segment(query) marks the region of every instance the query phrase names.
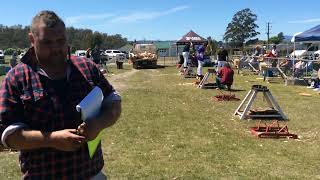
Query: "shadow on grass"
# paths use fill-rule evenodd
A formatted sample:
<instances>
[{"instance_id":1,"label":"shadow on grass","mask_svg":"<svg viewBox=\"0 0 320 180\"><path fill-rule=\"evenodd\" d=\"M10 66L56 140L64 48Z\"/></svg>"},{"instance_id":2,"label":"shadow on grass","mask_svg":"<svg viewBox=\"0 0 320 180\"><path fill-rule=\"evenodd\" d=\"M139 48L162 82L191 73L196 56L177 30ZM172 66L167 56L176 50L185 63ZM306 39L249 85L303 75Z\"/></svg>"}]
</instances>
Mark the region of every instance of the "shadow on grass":
<instances>
[{"instance_id":1,"label":"shadow on grass","mask_svg":"<svg viewBox=\"0 0 320 180\"><path fill-rule=\"evenodd\" d=\"M246 91L248 90L240 89L231 89L230 92L239 92Z\"/></svg>"},{"instance_id":2,"label":"shadow on grass","mask_svg":"<svg viewBox=\"0 0 320 180\"><path fill-rule=\"evenodd\" d=\"M159 69L168 67L170 66L162 65L157 65L156 69L157 68L159 68Z\"/></svg>"},{"instance_id":3,"label":"shadow on grass","mask_svg":"<svg viewBox=\"0 0 320 180\"><path fill-rule=\"evenodd\" d=\"M167 67L171 67L170 66L158 65L155 67L150 67L152 66L148 67L142 67L140 66L134 69L162 69Z\"/></svg>"}]
</instances>

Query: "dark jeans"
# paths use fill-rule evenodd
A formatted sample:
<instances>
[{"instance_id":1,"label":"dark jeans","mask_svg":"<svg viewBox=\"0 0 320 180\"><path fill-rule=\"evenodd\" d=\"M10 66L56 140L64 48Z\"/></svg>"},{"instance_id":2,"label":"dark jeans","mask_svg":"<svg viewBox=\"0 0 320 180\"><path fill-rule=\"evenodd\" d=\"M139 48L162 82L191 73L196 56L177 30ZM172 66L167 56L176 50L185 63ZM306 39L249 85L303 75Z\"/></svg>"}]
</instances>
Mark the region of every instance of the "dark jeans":
<instances>
[{"instance_id":1,"label":"dark jeans","mask_svg":"<svg viewBox=\"0 0 320 180\"><path fill-rule=\"evenodd\" d=\"M120 62L116 61L117 67L117 69L123 69L123 62Z\"/></svg>"},{"instance_id":2,"label":"dark jeans","mask_svg":"<svg viewBox=\"0 0 320 180\"><path fill-rule=\"evenodd\" d=\"M217 77L216 78L216 83L218 88L220 89L224 89L225 86L227 86L227 90L231 90L231 85L226 85L221 83L221 78Z\"/></svg>"},{"instance_id":3,"label":"dark jeans","mask_svg":"<svg viewBox=\"0 0 320 180\"><path fill-rule=\"evenodd\" d=\"M185 62L184 61L183 55L179 55L179 60L178 64L182 64L181 65Z\"/></svg>"}]
</instances>

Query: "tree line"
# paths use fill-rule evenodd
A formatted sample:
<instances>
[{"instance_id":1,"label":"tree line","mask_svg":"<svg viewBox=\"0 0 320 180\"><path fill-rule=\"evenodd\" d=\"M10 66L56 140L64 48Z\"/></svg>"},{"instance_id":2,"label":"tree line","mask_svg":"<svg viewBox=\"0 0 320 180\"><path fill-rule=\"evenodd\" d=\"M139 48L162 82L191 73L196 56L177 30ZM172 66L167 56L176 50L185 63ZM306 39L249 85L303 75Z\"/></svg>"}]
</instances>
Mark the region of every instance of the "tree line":
<instances>
[{"instance_id":1,"label":"tree line","mask_svg":"<svg viewBox=\"0 0 320 180\"><path fill-rule=\"evenodd\" d=\"M123 37L119 34L111 35L107 35L109 34L90 30L91 29L80 29L72 27L67 27L66 30L69 44L72 50L73 51L81 49L85 49L92 48L97 44L101 45L101 49L116 49L121 47L128 43L127 39ZM30 47L30 42L27 35L30 31L30 26L15 25L13 26L7 26L0 24L0 49L6 50L7 49L25 49Z\"/></svg>"},{"instance_id":2,"label":"tree line","mask_svg":"<svg viewBox=\"0 0 320 180\"><path fill-rule=\"evenodd\" d=\"M259 42L265 44L267 43L258 39L253 37L255 37L261 33L256 30L260 27L256 23L257 19L257 15L248 8L246 8L235 13L231 21L227 26L223 39L228 45L228 46L236 48L237 47L243 48L244 45L250 45L255 44ZM121 47L128 43L127 39L122 37L120 34L110 35L88 29L79 29L72 27L68 27L66 30L68 39L72 52L76 50L82 49L93 48L96 44L100 45L101 49L116 49ZM0 24L0 49L24 49L29 47L30 45L27 35L29 32L29 26L16 25L8 27ZM208 37L209 44L210 48L210 54L215 54L217 47L222 45L224 43L216 41L210 37ZM269 39L270 44L279 44L284 38L283 34L281 31L277 36L274 36Z\"/></svg>"},{"instance_id":3,"label":"tree line","mask_svg":"<svg viewBox=\"0 0 320 180\"><path fill-rule=\"evenodd\" d=\"M246 8L235 13L231 21L227 26L223 39L232 47L242 47L245 45L249 45L258 43L259 41L264 44L268 43L266 41L262 41L257 38L256 39L252 39L261 33L256 30L256 29L260 27L256 24L257 19L257 15L250 10L252 9ZM274 36L269 39L269 43L273 44L277 44L281 43L284 39L284 35L281 31L277 36Z\"/></svg>"}]
</instances>

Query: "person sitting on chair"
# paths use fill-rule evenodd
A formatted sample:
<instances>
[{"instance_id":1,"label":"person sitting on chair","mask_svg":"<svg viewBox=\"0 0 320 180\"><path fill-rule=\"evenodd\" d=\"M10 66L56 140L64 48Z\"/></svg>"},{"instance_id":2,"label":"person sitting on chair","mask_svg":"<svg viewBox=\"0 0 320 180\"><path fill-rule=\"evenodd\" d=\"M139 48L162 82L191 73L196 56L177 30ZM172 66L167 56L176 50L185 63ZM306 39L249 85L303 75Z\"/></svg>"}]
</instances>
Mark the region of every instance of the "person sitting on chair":
<instances>
[{"instance_id":1,"label":"person sitting on chair","mask_svg":"<svg viewBox=\"0 0 320 180\"><path fill-rule=\"evenodd\" d=\"M304 62L300 60L300 62L299 60L296 64L295 62L294 69L294 77L301 77L303 76L305 63Z\"/></svg>"},{"instance_id":2,"label":"person sitting on chair","mask_svg":"<svg viewBox=\"0 0 320 180\"><path fill-rule=\"evenodd\" d=\"M252 66L254 69L254 70L258 70L259 68L259 64L258 57L259 59L262 55L261 54L261 50L260 46L256 46L255 51L252 57L249 62Z\"/></svg>"},{"instance_id":3,"label":"person sitting on chair","mask_svg":"<svg viewBox=\"0 0 320 180\"><path fill-rule=\"evenodd\" d=\"M230 64L229 63L225 63L223 67L224 68L221 68L217 74L216 81L216 83L219 89L223 89L223 86L227 86L227 90L231 90L231 85L233 84L233 80L234 72L231 68Z\"/></svg>"},{"instance_id":4,"label":"person sitting on chair","mask_svg":"<svg viewBox=\"0 0 320 180\"><path fill-rule=\"evenodd\" d=\"M279 64L280 68L282 69L285 74L289 74L287 73L291 70L289 69L292 69L293 64L291 59L287 59L285 60Z\"/></svg>"}]
</instances>

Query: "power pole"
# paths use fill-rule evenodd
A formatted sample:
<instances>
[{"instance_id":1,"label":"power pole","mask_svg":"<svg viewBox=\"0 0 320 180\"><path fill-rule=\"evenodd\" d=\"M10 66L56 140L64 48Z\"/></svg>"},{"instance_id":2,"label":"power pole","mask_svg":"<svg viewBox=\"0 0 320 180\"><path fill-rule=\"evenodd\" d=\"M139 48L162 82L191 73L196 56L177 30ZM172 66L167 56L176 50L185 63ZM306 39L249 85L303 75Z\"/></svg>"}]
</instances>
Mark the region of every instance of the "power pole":
<instances>
[{"instance_id":1,"label":"power pole","mask_svg":"<svg viewBox=\"0 0 320 180\"><path fill-rule=\"evenodd\" d=\"M266 32L267 36L267 49L269 49L269 43L270 33L271 25L270 27L270 22L267 22L267 34Z\"/></svg>"}]
</instances>

